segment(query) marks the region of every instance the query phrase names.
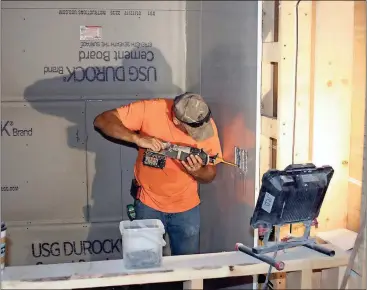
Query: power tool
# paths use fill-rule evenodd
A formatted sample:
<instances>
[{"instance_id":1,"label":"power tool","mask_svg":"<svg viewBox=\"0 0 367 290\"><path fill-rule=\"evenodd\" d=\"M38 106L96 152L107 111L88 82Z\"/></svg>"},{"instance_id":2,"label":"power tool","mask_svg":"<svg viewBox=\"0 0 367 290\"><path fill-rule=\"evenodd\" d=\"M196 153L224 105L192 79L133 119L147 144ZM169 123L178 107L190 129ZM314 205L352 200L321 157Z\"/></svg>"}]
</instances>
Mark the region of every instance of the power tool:
<instances>
[{"instance_id":1,"label":"power tool","mask_svg":"<svg viewBox=\"0 0 367 290\"><path fill-rule=\"evenodd\" d=\"M219 158L217 154L213 156L209 156L203 149L187 146L183 146L172 144L168 142L163 142L164 147L161 151L157 152L147 149L144 153L143 160L143 164L151 167L163 169L165 166L167 157L170 158L183 161L186 161L189 156L192 155L200 157L204 166L210 163L214 164L217 158L219 162L238 167L236 164L229 162L225 161L221 158Z\"/></svg>"},{"instance_id":2,"label":"power tool","mask_svg":"<svg viewBox=\"0 0 367 290\"><path fill-rule=\"evenodd\" d=\"M216 154L215 156L210 156L202 149L197 148L188 146L183 146L172 144L168 142L163 142L163 147L164 147L161 151L157 152L147 149L145 150L143 158L143 164L152 167L162 169L165 167L167 158L170 158L183 161L186 161L190 155L198 156L202 159L204 166L210 163L214 164L217 159L220 163L224 163L232 166L239 167L237 164L225 161ZM135 204L127 204L127 213L129 220L133 221L136 217ZM137 199L137 194L139 187L135 179L132 183L130 191L135 203Z\"/></svg>"}]
</instances>

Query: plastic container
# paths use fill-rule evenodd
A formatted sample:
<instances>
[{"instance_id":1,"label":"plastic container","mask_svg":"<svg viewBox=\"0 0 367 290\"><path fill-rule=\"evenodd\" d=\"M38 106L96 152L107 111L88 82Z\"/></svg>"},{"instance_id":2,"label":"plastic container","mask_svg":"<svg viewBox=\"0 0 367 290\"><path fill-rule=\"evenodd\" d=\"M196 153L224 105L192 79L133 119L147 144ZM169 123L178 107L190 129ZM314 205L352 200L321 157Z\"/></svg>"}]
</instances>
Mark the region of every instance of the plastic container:
<instances>
[{"instance_id":1,"label":"plastic container","mask_svg":"<svg viewBox=\"0 0 367 290\"><path fill-rule=\"evenodd\" d=\"M2 271L5 267L6 248L6 230L7 228L4 222L1 222L1 229L0 246L0 259L1 269Z\"/></svg>"},{"instance_id":2,"label":"plastic container","mask_svg":"<svg viewBox=\"0 0 367 290\"><path fill-rule=\"evenodd\" d=\"M165 231L163 223L157 219L147 219L145 220L124 221L120 222L120 231L122 236L123 256L124 264L127 269L136 269L158 267L162 264L162 249L166 244L166 243L163 237Z\"/></svg>"}]
</instances>

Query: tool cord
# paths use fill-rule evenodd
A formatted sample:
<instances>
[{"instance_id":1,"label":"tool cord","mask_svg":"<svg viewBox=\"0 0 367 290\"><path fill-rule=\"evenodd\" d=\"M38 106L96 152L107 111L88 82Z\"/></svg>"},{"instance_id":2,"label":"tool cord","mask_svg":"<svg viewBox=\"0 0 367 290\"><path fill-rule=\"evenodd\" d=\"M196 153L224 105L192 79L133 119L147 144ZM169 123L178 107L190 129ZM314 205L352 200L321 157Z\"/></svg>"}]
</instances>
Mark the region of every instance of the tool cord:
<instances>
[{"instance_id":1,"label":"tool cord","mask_svg":"<svg viewBox=\"0 0 367 290\"><path fill-rule=\"evenodd\" d=\"M294 106L293 117L292 148L292 165L294 164L295 160L295 149L296 129L297 106L297 90L298 62L298 52L299 28L298 29L299 23L299 13L298 9L299 7L299 3L303 0L298 0L296 5L295 14L295 51L294 72Z\"/></svg>"},{"instance_id":2,"label":"tool cord","mask_svg":"<svg viewBox=\"0 0 367 290\"><path fill-rule=\"evenodd\" d=\"M302 0L298 0L296 5L295 14L295 50L294 71L294 97L293 118L293 122L292 143L292 166L295 162L295 152L296 128L297 106L297 88L298 80L297 82L298 70L298 57L299 29L299 5ZM292 224L290 224L289 231L290 229L290 234L292 234Z\"/></svg>"}]
</instances>

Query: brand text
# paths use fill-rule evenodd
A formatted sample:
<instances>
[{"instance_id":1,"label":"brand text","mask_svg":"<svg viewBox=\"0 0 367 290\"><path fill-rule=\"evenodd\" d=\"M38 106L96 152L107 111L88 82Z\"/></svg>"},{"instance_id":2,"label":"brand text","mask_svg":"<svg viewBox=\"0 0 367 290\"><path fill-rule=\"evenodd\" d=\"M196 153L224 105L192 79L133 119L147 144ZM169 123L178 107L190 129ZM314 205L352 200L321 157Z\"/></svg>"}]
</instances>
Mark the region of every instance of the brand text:
<instances>
[{"instance_id":1,"label":"brand text","mask_svg":"<svg viewBox=\"0 0 367 290\"><path fill-rule=\"evenodd\" d=\"M5 136L22 137L29 137L33 135L33 128L22 128L16 127L13 121L12 121L6 120L8 121L1 121L1 136Z\"/></svg>"},{"instance_id":2,"label":"brand text","mask_svg":"<svg viewBox=\"0 0 367 290\"><path fill-rule=\"evenodd\" d=\"M39 243L32 243L32 256L35 258L47 257L54 256L52 257L63 256L69 256L73 255L80 256L93 255L104 254L121 253L121 239L106 239L104 240L95 240L71 241L55 242L47 243L49 242Z\"/></svg>"}]
</instances>

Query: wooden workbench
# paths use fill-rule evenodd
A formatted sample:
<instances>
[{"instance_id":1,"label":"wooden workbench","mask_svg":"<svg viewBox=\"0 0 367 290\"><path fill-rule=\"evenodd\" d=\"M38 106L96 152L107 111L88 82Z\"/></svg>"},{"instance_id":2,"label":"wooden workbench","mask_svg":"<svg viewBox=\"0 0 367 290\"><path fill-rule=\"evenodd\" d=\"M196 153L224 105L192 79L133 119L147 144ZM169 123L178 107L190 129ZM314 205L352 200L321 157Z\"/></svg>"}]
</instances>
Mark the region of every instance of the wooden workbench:
<instances>
[{"instance_id":1,"label":"wooden workbench","mask_svg":"<svg viewBox=\"0 0 367 290\"><path fill-rule=\"evenodd\" d=\"M224 253L205 254L186 256L164 257L162 267L148 270L137 270L133 271L125 269L123 260L116 260L92 262L28 266L6 267L2 275L2 289L69 289L141 284L166 282L185 281L184 289L203 289L203 279L256 275L266 273L270 266L256 259L241 252L222 252ZM277 253L279 258L286 263L284 272L296 274L298 278L290 279L293 289L311 289L313 284L312 279L313 274L312 270L333 268L337 270L347 265L349 256L344 252L334 247L336 253L334 257L328 257L304 247L300 247ZM340 280L336 276L336 281Z\"/></svg>"}]
</instances>

